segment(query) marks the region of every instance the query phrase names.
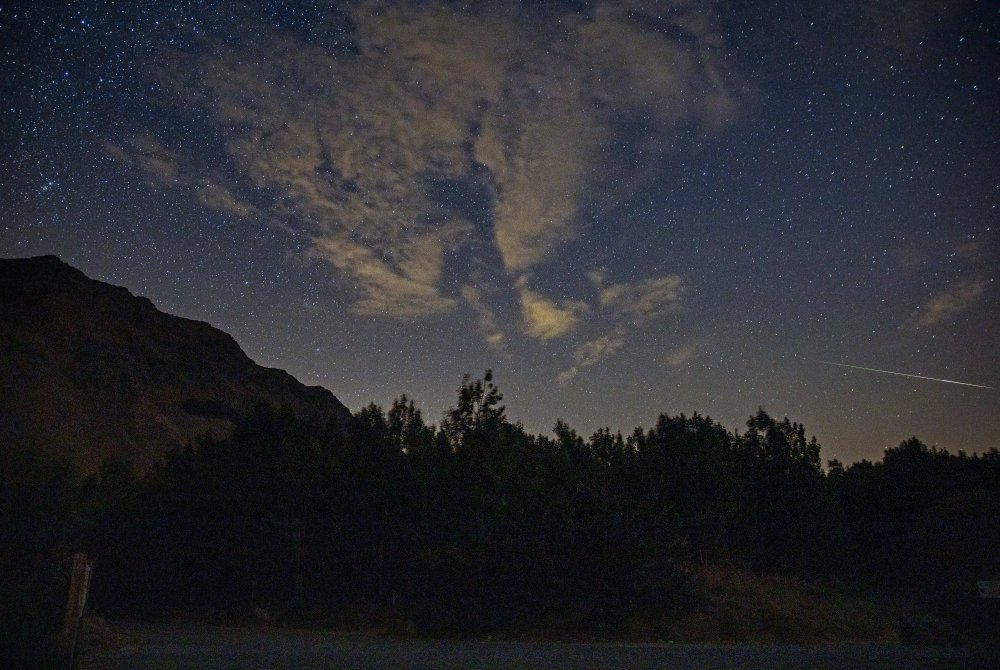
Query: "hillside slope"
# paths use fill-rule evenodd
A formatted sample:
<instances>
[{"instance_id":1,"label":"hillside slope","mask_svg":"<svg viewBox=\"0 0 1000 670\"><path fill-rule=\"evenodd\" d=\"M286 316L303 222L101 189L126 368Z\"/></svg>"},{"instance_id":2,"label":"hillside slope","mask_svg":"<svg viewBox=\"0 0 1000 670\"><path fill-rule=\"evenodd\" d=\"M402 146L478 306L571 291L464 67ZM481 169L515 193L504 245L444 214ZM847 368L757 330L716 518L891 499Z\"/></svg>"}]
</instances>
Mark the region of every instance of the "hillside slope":
<instances>
[{"instance_id":1,"label":"hillside slope","mask_svg":"<svg viewBox=\"0 0 1000 670\"><path fill-rule=\"evenodd\" d=\"M159 312L147 298L136 297L123 288L93 280L53 255L26 259L0 259L0 444L44 450L68 456L85 471L90 471L111 454L124 454L143 470L173 447L184 445L207 432L222 437L260 402L275 408L287 405L301 418L346 421L350 411L327 389L303 385L286 372L256 365L230 336L208 324Z\"/></svg>"}]
</instances>

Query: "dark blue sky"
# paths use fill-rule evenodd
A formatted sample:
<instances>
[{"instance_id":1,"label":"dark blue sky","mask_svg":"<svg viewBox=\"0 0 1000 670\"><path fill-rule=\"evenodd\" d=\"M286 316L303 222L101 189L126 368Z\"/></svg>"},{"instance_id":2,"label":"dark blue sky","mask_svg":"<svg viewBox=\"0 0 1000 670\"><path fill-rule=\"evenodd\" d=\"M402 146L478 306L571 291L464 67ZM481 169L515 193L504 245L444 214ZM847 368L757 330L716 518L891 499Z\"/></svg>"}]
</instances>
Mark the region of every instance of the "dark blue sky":
<instances>
[{"instance_id":1,"label":"dark blue sky","mask_svg":"<svg viewBox=\"0 0 1000 670\"><path fill-rule=\"evenodd\" d=\"M149 297L162 310L210 322L232 334L258 363L287 369L305 383L325 385L352 408L409 393L434 420L451 403L462 374L494 369L512 418L541 433L562 417L580 432L650 426L660 412L700 411L735 429L760 406L804 423L824 446L824 458L872 458L912 434L955 451L1000 447L1000 358L997 354L1000 97L1000 18L987 4L904 1L896 3L565 2L523 3L231 3L7 3L1 7L0 256L54 253L93 276ZM991 386L985 389L831 366L821 360Z\"/></svg>"}]
</instances>

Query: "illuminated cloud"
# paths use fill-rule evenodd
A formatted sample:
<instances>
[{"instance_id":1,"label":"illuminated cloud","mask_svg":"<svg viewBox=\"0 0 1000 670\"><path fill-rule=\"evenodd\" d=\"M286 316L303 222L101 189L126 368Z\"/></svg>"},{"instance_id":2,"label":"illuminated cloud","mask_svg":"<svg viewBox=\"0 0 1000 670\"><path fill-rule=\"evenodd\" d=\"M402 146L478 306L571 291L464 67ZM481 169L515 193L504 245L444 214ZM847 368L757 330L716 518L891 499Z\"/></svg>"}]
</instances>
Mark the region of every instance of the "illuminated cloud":
<instances>
[{"instance_id":1,"label":"illuminated cloud","mask_svg":"<svg viewBox=\"0 0 1000 670\"><path fill-rule=\"evenodd\" d=\"M630 319L636 325L640 325L660 315L678 310L680 306L680 296L684 289L681 278L674 275L648 279L633 283L617 283L606 286L600 286L599 302L602 307L611 309Z\"/></svg>"},{"instance_id":2,"label":"illuminated cloud","mask_svg":"<svg viewBox=\"0 0 1000 670\"><path fill-rule=\"evenodd\" d=\"M553 254L562 244L577 237L582 231L576 219L589 183L588 178L601 142L606 138L607 131L582 103L585 97L582 80L576 72L578 65L570 56L559 58L539 49L544 61L537 64L541 73L518 83L516 97L498 106L485 115L475 147L475 160L489 169L498 187L495 208L494 240L506 268L514 273L553 259Z\"/></svg>"},{"instance_id":3,"label":"illuminated cloud","mask_svg":"<svg viewBox=\"0 0 1000 670\"><path fill-rule=\"evenodd\" d=\"M311 238L317 256L329 262L358 294L352 310L358 313L410 319L448 311L456 302L439 291L445 249L458 243L469 224L431 199L429 181L459 175L470 161L461 146L466 130L454 117L423 103L420 90L407 88L402 65L373 48L369 56L354 60L335 57L322 50L277 38L262 46L268 57L251 60L222 46L193 65L180 56L168 79L181 87L177 90L205 105L228 131L227 154L244 176L261 192L276 194L267 216L276 224ZM200 193L203 201L231 211L239 198L204 189ZM199 73L196 85L182 75L188 72ZM392 20L379 25L391 32Z\"/></svg>"},{"instance_id":4,"label":"illuminated cloud","mask_svg":"<svg viewBox=\"0 0 1000 670\"><path fill-rule=\"evenodd\" d=\"M530 289L525 277L517 282L525 334L536 339L547 340L567 335L579 325L582 315L588 311L587 305L581 301L564 301L561 305Z\"/></svg>"},{"instance_id":5,"label":"illuminated cloud","mask_svg":"<svg viewBox=\"0 0 1000 670\"><path fill-rule=\"evenodd\" d=\"M144 174L151 183L167 186L173 186L178 182L179 172L179 154L163 145L152 136L143 134L132 138L122 146L110 143L105 146L105 153L136 168Z\"/></svg>"},{"instance_id":6,"label":"illuminated cloud","mask_svg":"<svg viewBox=\"0 0 1000 670\"><path fill-rule=\"evenodd\" d=\"M560 18L567 39L559 39L558 34L528 35L531 64L508 90L514 93L485 116L476 147L476 160L489 168L499 187L494 238L508 271L517 272L552 259L562 244L585 233L578 214L585 205L596 211L618 204L623 192L635 189L654 174L664 151L658 142L682 123L691 122L710 134L736 116L736 94L723 75L721 32L714 22L713 3L669 2L598 2L590 21L574 13ZM633 136L637 127L644 127L627 164L615 164L613 171L601 162L608 143L617 140L622 127L629 127Z\"/></svg>"},{"instance_id":7,"label":"illuminated cloud","mask_svg":"<svg viewBox=\"0 0 1000 670\"><path fill-rule=\"evenodd\" d=\"M957 282L929 300L915 311L909 322L912 329L929 328L952 320L957 316L977 303L989 284L989 280L967 280Z\"/></svg>"},{"instance_id":8,"label":"illuminated cloud","mask_svg":"<svg viewBox=\"0 0 1000 670\"><path fill-rule=\"evenodd\" d=\"M335 267L354 279L362 297L353 304L352 310L359 314L391 316L403 319L413 319L448 310L456 304L454 300L440 295L436 287L428 280L436 278L434 263L421 262L416 273L399 272L381 260L368 248L338 237L315 239L316 247Z\"/></svg>"},{"instance_id":9,"label":"illuminated cloud","mask_svg":"<svg viewBox=\"0 0 1000 670\"><path fill-rule=\"evenodd\" d=\"M987 260L988 248L983 238L978 239L965 239L954 244L954 255L964 261L970 262L974 263L978 261Z\"/></svg>"},{"instance_id":10,"label":"illuminated cloud","mask_svg":"<svg viewBox=\"0 0 1000 670\"><path fill-rule=\"evenodd\" d=\"M611 356L625 344L625 334L623 330L619 330L584 343L574 353L574 365L568 369L559 373L556 378L558 385L564 386L574 379L581 370L597 364L606 357Z\"/></svg>"},{"instance_id":11,"label":"illuminated cloud","mask_svg":"<svg viewBox=\"0 0 1000 670\"><path fill-rule=\"evenodd\" d=\"M243 220L256 214L256 208L251 204L237 198L230 189L214 181L206 179L197 188L198 196L202 203L211 208L232 214Z\"/></svg>"},{"instance_id":12,"label":"illuminated cloud","mask_svg":"<svg viewBox=\"0 0 1000 670\"><path fill-rule=\"evenodd\" d=\"M660 316L679 311L684 282L677 276L654 277L636 282L617 282L609 285L605 284L607 273L605 269L599 268L587 272L587 276L598 292L598 305L611 316L615 324L611 332L586 342L574 352L574 365L558 374L556 380L560 387L568 384L584 369L597 364L605 358L613 355L624 345L629 334L637 328ZM687 352L684 348L666 358L669 365L674 355L686 357L675 364L680 365L696 352L693 344Z\"/></svg>"},{"instance_id":13,"label":"illuminated cloud","mask_svg":"<svg viewBox=\"0 0 1000 670\"><path fill-rule=\"evenodd\" d=\"M578 368L574 366L566 370L560 372L556 377L557 386L563 387L569 384L575 378L578 373Z\"/></svg>"},{"instance_id":14,"label":"illuminated cloud","mask_svg":"<svg viewBox=\"0 0 1000 670\"><path fill-rule=\"evenodd\" d=\"M714 2L680 2L607 2L598 4L594 21L582 23L579 28L581 40L598 75L593 80L594 93L609 104L612 110L643 116L660 129L666 129L683 120L696 121L709 132L728 123L736 113L736 98L732 84L726 81L722 33L717 22Z\"/></svg>"},{"instance_id":15,"label":"illuminated cloud","mask_svg":"<svg viewBox=\"0 0 1000 670\"><path fill-rule=\"evenodd\" d=\"M499 326L495 313L485 301L482 296L481 292L476 286L466 285L461 288L461 295L477 315L477 325L481 333L490 347L499 353L507 355L506 337L503 331Z\"/></svg>"},{"instance_id":16,"label":"illuminated cloud","mask_svg":"<svg viewBox=\"0 0 1000 670\"><path fill-rule=\"evenodd\" d=\"M669 353L663 359L666 364L671 367L678 367L683 365L693 358L698 353L699 349L698 344L688 344Z\"/></svg>"},{"instance_id":17,"label":"illuminated cloud","mask_svg":"<svg viewBox=\"0 0 1000 670\"><path fill-rule=\"evenodd\" d=\"M713 2L670 2L599 2L588 13L552 6L540 21L536 9L521 3L484 3L461 9L449 3L361 2L351 4L354 52L336 54L287 34L262 33L261 39L227 41L205 36L198 50L163 52L151 68L159 84L181 105L206 110L225 136L226 167L239 175L233 182L191 162L187 181L202 203L242 218L254 217L313 241L313 255L329 263L344 286L356 288L353 311L408 319L449 311L458 301L446 288L465 285L467 278L443 278L445 254L471 242L492 246L520 300L527 335L547 340L573 331L586 308L576 300L558 304L528 289L522 278L539 265L560 267L562 246L586 234L588 221L657 172L665 151L660 142L680 127L712 133L736 114L737 88L722 74L728 70ZM179 152L161 146L147 134L108 150L164 183L181 178ZM624 292L609 302L638 323L664 311L675 298L668 284L607 288ZM439 193L439 183L471 183L483 193L492 230L476 229L463 209ZM631 147L629 160L614 159L606 147L624 141ZM482 326L483 312L465 295Z\"/></svg>"}]
</instances>

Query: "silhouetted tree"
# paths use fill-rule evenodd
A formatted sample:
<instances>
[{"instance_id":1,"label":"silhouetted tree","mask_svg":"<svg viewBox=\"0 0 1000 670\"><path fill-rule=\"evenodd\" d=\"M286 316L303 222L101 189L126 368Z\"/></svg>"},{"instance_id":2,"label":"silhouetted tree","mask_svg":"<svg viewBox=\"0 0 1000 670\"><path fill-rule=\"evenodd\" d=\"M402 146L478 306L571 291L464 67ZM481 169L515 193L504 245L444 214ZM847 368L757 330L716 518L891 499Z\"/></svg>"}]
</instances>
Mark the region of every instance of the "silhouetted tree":
<instances>
[{"instance_id":1,"label":"silhouetted tree","mask_svg":"<svg viewBox=\"0 0 1000 670\"><path fill-rule=\"evenodd\" d=\"M22 454L0 452L0 520L9 543L9 575L20 575L69 540L94 552L100 562L94 604L112 614L154 614L175 609L245 613L257 608L344 623L395 623L413 618L425 631L476 633L538 628L546 611L572 629L611 632L634 617L672 617L694 602L694 563L744 563L763 571L823 577L907 598L923 598L934 610L975 629L970 613L990 621L968 594L974 581L1000 573L1000 452L953 455L912 438L885 452L882 461L820 467L820 445L795 421L774 419L762 409L748 419L745 433L733 433L704 415L661 415L651 430L636 429L626 436L603 428L586 440L560 419L549 436L532 436L508 418L490 370L479 380L463 377L455 406L446 411L439 428L426 424L414 401L401 395L387 411L371 403L342 424L317 425L297 418L289 408L258 407L225 439L207 438L170 454L160 466L138 479L125 461L108 461L96 476L79 486L62 470ZM4 593L20 597L7 581Z\"/></svg>"}]
</instances>

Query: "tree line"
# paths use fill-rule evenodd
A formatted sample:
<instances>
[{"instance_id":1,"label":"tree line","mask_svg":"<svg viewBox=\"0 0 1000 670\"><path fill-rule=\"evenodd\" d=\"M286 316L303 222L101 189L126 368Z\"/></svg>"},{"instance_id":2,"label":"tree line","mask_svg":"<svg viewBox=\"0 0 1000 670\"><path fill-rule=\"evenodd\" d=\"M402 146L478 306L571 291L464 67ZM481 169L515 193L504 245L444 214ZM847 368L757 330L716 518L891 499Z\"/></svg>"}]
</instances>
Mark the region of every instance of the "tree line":
<instances>
[{"instance_id":1,"label":"tree line","mask_svg":"<svg viewBox=\"0 0 1000 670\"><path fill-rule=\"evenodd\" d=\"M741 432L729 430L705 415L661 415L652 428L625 435L602 428L587 439L559 420L551 436L531 435L506 416L502 395L488 370L482 379L463 378L456 403L436 425L428 424L412 400L402 395L387 409L372 404L356 412L347 424L316 425L296 419L291 410L259 407L224 440L207 438L169 454L162 464L139 477L124 457L106 461L97 475L76 482L69 469L35 454L2 452L2 519L5 550L1 599L37 608L40 631L53 602L64 596L52 557L83 549L97 559L92 599L94 609L111 616L199 615L216 618L249 616L334 625L382 625L432 634L473 635L538 630L614 635L636 618L663 623L693 607L699 598L697 565L721 565L837 583L850 590L921 603L960 626L981 626L984 605L971 593L976 581L1000 576L1000 453L995 449L981 455L952 454L911 439L886 451L879 462L821 464L820 446L801 424L757 411ZM22 616L3 623L35 636Z\"/></svg>"}]
</instances>

